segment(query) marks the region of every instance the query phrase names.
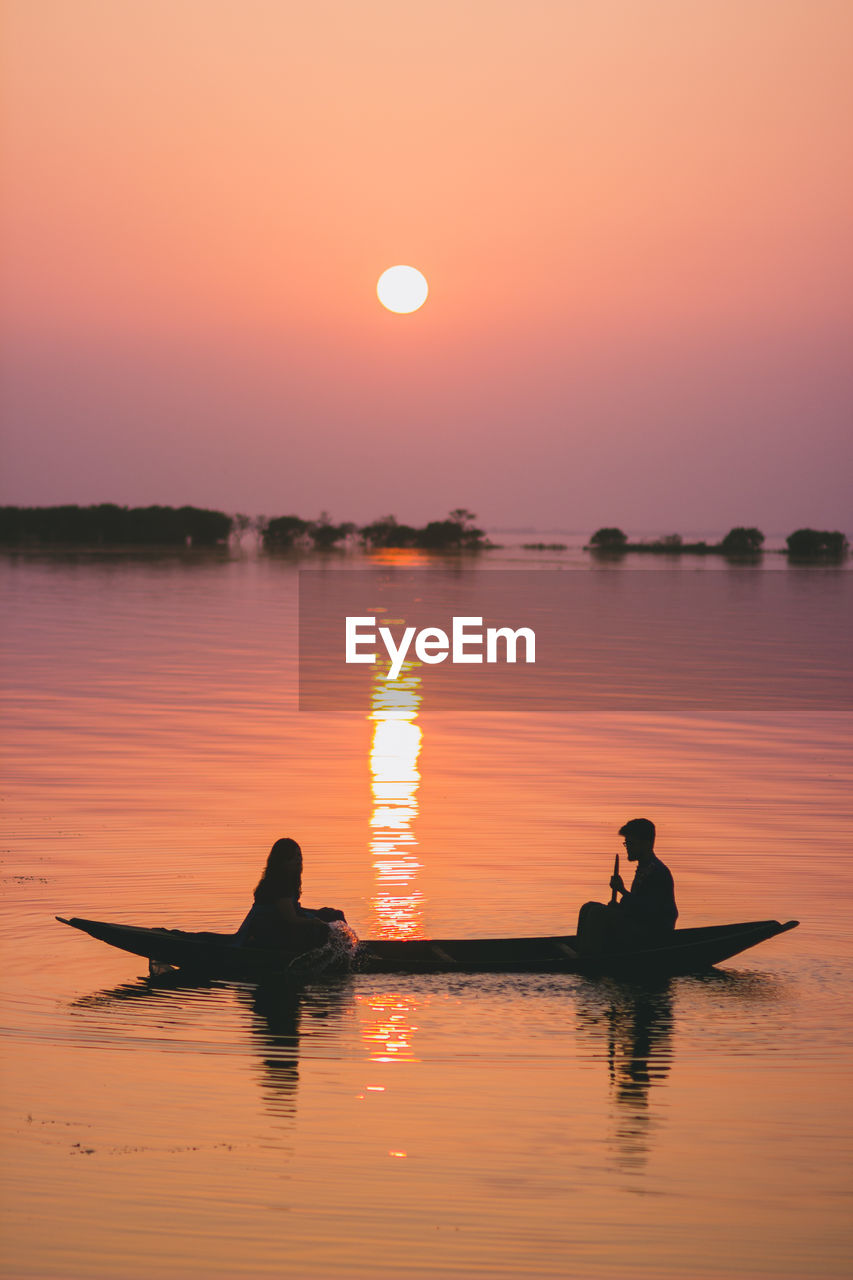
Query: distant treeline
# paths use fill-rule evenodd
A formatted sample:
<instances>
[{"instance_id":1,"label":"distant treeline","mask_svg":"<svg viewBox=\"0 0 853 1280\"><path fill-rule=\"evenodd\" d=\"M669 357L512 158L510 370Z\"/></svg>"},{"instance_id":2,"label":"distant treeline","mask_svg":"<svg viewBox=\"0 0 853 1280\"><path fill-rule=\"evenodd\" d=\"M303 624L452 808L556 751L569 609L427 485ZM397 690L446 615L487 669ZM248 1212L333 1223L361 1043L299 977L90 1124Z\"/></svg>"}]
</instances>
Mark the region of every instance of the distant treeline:
<instances>
[{"instance_id":1,"label":"distant treeline","mask_svg":"<svg viewBox=\"0 0 853 1280\"><path fill-rule=\"evenodd\" d=\"M490 546L484 531L474 526L475 515L466 509L458 508L450 512L446 519L430 522L421 527L400 524L392 514L360 527L352 523L334 524L325 513L316 521L308 521L294 515L260 520L258 526L263 546L268 550L303 548L328 549L348 542L359 544L370 549L384 548L442 550L476 550Z\"/></svg>"},{"instance_id":2,"label":"distant treeline","mask_svg":"<svg viewBox=\"0 0 853 1280\"><path fill-rule=\"evenodd\" d=\"M8 506L0 508L0 544L10 546L48 546L52 545L105 547L128 546L213 546L227 542L234 526L233 518L221 512L186 506L179 508L157 506L130 508L108 503L86 507L73 505L25 508Z\"/></svg>"},{"instance_id":3,"label":"distant treeline","mask_svg":"<svg viewBox=\"0 0 853 1280\"><path fill-rule=\"evenodd\" d=\"M474 526L474 513L458 507L444 520L432 521L422 527L401 524L390 515L361 527L351 523L334 524L325 512L317 520L307 520L295 515L253 518L186 506L179 508L159 506L128 508L109 503L94 506L0 507L0 545L23 548L61 546L92 547L209 547L226 544L232 535L253 529L265 550L326 550L345 544L374 548L419 548L437 550L479 549L490 545L483 531Z\"/></svg>"},{"instance_id":4,"label":"distant treeline","mask_svg":"<svg viewBox=\"0 0 853 1280\"><path fill-rule=\"evenodd\" d=\"M351 522L334 523L325 512L313 521L294 515L255 518L188 506L177 508L162 506L132 508L109 504L92 506L0 507L0 545L11 547L213 547L227 544L232 535L254 530L264 550L326 550L345 545L370 549L478 550L492 546L482 529L475 526L476 515L464 508L453 509L446 518L417 527L401 523L391 514L361 527ZM652 541L631 542L619 527L602 527L593 534L585 549L608 556L636 553L667 555L721 555L731 559L755 560L763 554L764 535L758 528L738 526L731 529L719 543L687 542L677 533ZM841 561L850 548L844 533L802 528L787 536L786 553L791 561ZM523 544L530 549L564 550L564 544Z\"/></svg>"},{"instance_id":5,"label":"distant treeline","mask_svg":"<svg viewBox=\"0 0 853 1280\"><path fill-rule=\"evenodd\" d=\"M602 527L594 533L585 549L603 554L618 555L630 552L664 555L721 555L731 559L754 559L762 555L765 536L758 528L738 526L731 529L719 543L709 543L705 541L687 542L677 533L656 540L631 543L619 527ZM802 528L789 535L786 540L786 553L791 560L808 561L820 560L833 561L844 559L849 548L847 537L839 531L831 532Z\"/></svg>"}]
</instances>

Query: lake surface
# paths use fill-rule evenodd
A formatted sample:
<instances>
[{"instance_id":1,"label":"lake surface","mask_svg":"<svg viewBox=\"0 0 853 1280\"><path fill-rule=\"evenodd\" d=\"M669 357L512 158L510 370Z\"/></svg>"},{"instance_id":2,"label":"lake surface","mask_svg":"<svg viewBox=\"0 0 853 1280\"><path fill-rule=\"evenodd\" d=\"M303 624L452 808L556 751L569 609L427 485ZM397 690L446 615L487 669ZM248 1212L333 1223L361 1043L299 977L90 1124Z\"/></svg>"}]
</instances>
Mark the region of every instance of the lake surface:
<instances>
[{"instance_id":1,"label":"lake surface","mask_svg":"<svg viewBox=\"0 0 853 1280\"><path fill-rule=\"evenodd\" d=\"M4 1273L16 1277L502 1277L833 1277L849 1276L853 1137L850 1087L853 965L850 929L853 753L849 679L837 639L848 618L850 570L789 569L779 556L766 571L684 561L677 573L712 573L757 621L751 654L785 675L779 708L745 699L619 709L625 660L613 651L608 710L442 711L410 670L407 696L388 700L379 681L361 709L317 714L297 710L297 601L298 559L264 560L249 552L231 557L15 556L4 557L3 1012ZM572 934L581 902L606 896L620 824L639 814L657 821L659 854L674 871L682 926L773 918L802 924L706 975L647 986L561 975L352 976L291 991L222 983L171 988L148 984L144 963L55 923L56 914L171 927L236 929L273 839L292 834L305 850L303 902L341 906L361 937ZM582 572L586 600L600 590L575 538L566 553L522 552L518 536L475 569ZM686 652L708 652L709 618L700 612L673 635L664 630L643 657L662 686ZM635 585L647 559L601 568L600 592L634 591L626 628L654 629ZM458 577L459 563L421 557L333 557L333 568L416 567ZM779 660L793 600L799 602L797 676Z\"/></svg>"}]
</instances>

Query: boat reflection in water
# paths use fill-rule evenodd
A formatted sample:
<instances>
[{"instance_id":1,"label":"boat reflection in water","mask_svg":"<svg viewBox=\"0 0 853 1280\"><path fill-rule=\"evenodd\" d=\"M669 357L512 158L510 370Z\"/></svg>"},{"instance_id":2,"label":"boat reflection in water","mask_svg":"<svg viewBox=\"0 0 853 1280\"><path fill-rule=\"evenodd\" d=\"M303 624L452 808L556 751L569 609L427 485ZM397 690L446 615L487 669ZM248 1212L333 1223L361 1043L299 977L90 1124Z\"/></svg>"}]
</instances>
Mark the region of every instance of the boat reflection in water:
<instances>
[{"instance_id":1,"label":"boat reflection in water","mask_svg":"<svg viewBox=\"0 0 853 1280\"><path fill-rule=\"evenodd\" d=\"M371 901L372 917L371 936L398 939L423 936L423 896L416 882L422 866L417 856L417 839L412 828L418 812L417 792L421 776L417 768L423 732L416 722L422 699L419 663L405 662L397 681L386 680L387 664L377 665L371 696L370 718L374 723L370 754L372 802L370 847L376 887ZM417 1005L407 993L383 989L362 997L369 1011L364 1033L371 1062L416 1061L412 1047Z\"/></svg>"}]
</instances>

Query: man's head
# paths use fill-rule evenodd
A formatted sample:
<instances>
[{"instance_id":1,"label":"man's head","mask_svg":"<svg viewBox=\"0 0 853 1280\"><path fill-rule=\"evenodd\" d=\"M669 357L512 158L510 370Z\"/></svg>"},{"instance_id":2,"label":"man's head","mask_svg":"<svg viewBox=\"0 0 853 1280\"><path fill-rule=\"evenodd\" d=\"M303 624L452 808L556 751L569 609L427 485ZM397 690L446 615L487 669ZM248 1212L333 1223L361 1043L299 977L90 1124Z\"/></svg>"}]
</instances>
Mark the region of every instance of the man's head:
<instances>
[{"instance_id":1,"label":"man's head","mask_svg":"<svg viewBox=\"0 0 853 1280\"><path fill-rule=\"evenodd\" d=\"M653 853L655 837L655 826L650 820L643 818L637 818L629 821L619 829L619 834L623 837L628 859L633 862L649 856Z\"/></svg>"}]
</instances>

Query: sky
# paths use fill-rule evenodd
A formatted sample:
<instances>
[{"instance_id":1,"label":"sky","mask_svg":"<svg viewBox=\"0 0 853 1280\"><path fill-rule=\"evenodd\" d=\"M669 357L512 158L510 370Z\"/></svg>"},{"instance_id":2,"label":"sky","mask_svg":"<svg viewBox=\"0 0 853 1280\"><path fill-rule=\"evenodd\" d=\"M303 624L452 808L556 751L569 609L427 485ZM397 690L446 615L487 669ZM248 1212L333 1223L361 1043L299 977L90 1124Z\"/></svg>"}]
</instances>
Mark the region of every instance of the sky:
<instances>
[{"instance_id":1,"label":"sky","mask_svg":"<svg viewBox=\"0 0 853 1280\"><path fill-rule=\"evenodd\" d=\"M186 503L257 514L367 520L389 513L415 523L466 505L486 526L720 532L745 522L779 534L804 525L853 531L853 5L843 0L331 0L298 5L275 0L5 0L2 66L2 503ZM395 262L415 265L430 281L428 302L412 315L392 315L376 301L376 278Z\"/></svg>"}]
</instances>

